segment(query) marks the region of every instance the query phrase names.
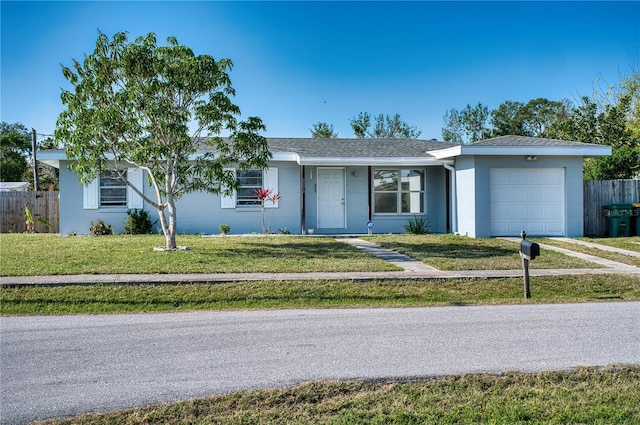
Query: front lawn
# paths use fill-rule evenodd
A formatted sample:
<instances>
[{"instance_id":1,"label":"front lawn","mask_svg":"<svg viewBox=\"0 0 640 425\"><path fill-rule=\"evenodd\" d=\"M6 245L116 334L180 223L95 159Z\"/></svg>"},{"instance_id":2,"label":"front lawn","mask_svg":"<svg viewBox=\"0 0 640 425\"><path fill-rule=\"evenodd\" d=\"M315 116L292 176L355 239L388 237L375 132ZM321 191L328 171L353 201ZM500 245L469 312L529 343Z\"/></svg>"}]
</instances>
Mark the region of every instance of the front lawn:
<instances>
[{"instance_id":1,"label":"front lawn","mask_svg":"<svg viewBox=\"0 0 640 425\"><path fill-rule=\"evenodd\" d=\"M620 253L582 245L575 243L546 238L537 239L538 242L574 251L596 256L629 265L633 266L640 267L640 258ZM638 247L634 246L634 243L627 238L597 239L593 239L583 238L582 240L618 248L626 249L632 251L640 251ZM640 238L635 239L640 241ZM630 249L632 247L635 249Z\"/></svg>"},{"instance_id":2,"label":"front lawn","mask_svg":"<svg viewBox=\"0 0 640 425\"><path fill-rule=\"evenodd\" d=\"M634 236L632 237L604 238L593 238L585 237L579 239L589 242L601 244L624 249L637 252L640 252L640 236Z\"/></svg>"},{"instance_id":3,"label":"front lawn","mask_svg":"<svg viewBox=\"0 0 640 425\"><path fill-rule=\"evenodd\" d=\"M100 285L49 287L28 286L0 288L0 315L36 315L168 312L202 310L224 310L302 308L414 307L458 305L579 302L640 300L640 275L604 275L552 276L531 278L532 299L524 300L522 278L473 279L388 280L364 282L337 280L315 281L275 281L241 282L222 284Z\"/></svg>"},{"instance_id":4,"label":"front lawn","mask_svg":"<svg viewBox=\"0 0 640 425\"><path fill-rule=\"evenodd\" d=\"M372 242L417 259L440 270L510 270L522 268L522 261L519 252L519 244L501 239L490 238L478 239L454 235L375 235L365 239ZM552 251L541 249L541 256L530 262L530 269L546 269L597 268L602 266Z\"/></svg>"},{"instance_id":5,"label":"front lawn","mask_svg":"<svg viewBox=\"0 0 640 425\"><path fill-rule=\"evenodd\" d=\"M425 379L402 383L384 382L321 382L305 383L293 388L248 391L102 414L89 414L74 418L37 422L42 425L157 424L462 424L640 424L640 367L620 365L603 368L582 368L569 371L553 371L530 374L510 372L497 375L481 374Z\"/></svg>"},{"instance_id":6,"label":"front lawn","mask_svg":"<svg viewBox=\"0 0 640 425\"><path fill-rule=\"evenodd\" d=\"M328 238L311 238L291 236L236 236L204 238L198 235L178 235L176 243L190 247L190 251L156 252L152 249L157 246L164 246L164 237L157 235L138 235L88 236L62 237L51 234L0 234L1 276L12 276L98 274L192 273L242 273L261 272L272 273L297 272L393 271L401 269L395 266L341 242Z\"/></svg>"}]
</instances>

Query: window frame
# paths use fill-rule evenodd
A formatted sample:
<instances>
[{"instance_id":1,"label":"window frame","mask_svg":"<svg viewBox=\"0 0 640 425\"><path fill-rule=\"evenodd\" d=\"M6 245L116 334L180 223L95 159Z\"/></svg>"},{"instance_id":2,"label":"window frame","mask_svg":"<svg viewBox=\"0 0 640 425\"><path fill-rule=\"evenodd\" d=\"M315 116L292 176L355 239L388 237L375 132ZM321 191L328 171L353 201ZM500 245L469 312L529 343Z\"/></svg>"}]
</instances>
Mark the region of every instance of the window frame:
<instances>
[{"instance_id":1,"label":"window frame","mask_svg":"<svg viewBox=\"0 0 640 425\"><path fill-rule=\"evenodd\" d=\"M265 176L264 170L260 169L239 170L234 171L236 172L236 179L242 186L236 191L235 202L235 208L251 208L260 207L261 203L258 196L255 192L258 189L262 189L264 184ZM259 184L247 185L242 185L240 173L246 173L259 173ZM241 196L242 190L248 190L251 189L251 196ZM252 177L244 177L247 178L252 178L257 179L257 175Z\"/></svg>"},{"instance_id":2,"label":"window frame","mask_svg":"<svg viewBox=\"0 0 640 425\"><path fill-rule=\"evenodd\" d=\"M413 215L424 215L426 210L425 204L426 190L426 168L418 168L414 167L408 168L381 167L372 169L372 201L373 213L376 215L390 216ZM417 195L420 197L419 206L420 208L418 212L403 212L403 199L404 195ZM391 195L392 193L395 197L395 211L378 211L377 202L378 196ZM380 172L396 173L391 178L396 180L389 183L392 189L383 190L379 190L376 185L377 175ZM420 189L416 190L411 188L403 189L403 177L411 177L412 172L419 172L420 182Z\"/></svg>"},{"instance_id":3,"label":"window frame","mask_svg":"<svg viewBox=\"0 0 640 425\"><path fill-rule=\"evenodd\" d=\"M100 173L98 180L98 207L101 209L128 208L128 185L120 179L120 177L123 173L126 179L127 174L127 170L124 170L119 173L113 170L108 170ZM121 199L121 201L108 203L104 201L103 192L109 190L120 190L124 193L117 199ZM107 179L121 184L111 184L111 185L103 183L103 179L107 181Z\"/></svg>"}]
</instances>

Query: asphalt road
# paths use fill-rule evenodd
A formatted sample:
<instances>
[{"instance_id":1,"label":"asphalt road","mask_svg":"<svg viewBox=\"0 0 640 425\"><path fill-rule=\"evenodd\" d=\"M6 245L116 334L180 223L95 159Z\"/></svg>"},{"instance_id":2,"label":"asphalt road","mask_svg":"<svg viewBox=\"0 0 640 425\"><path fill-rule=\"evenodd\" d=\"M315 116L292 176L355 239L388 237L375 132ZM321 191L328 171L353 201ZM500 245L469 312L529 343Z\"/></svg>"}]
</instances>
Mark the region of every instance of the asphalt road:
<instances>
[{"instance_id":1,"label":"asphalt road","mask_svg":"<svg viewBox=\"0 0 640 425\"><path fill-rule=\"evenodd\" d=\"M344 309L304 310L44 317L0 317L1 340L0 401L2 424L24 424L32 420L77 415L84 412L113 410L253 388L289 386L304 381L321 379L386 378L410 378L470 372L533 371L615 363L640 364L640 303L617 303L386 309Z\"/></svg>"}]
</instances>

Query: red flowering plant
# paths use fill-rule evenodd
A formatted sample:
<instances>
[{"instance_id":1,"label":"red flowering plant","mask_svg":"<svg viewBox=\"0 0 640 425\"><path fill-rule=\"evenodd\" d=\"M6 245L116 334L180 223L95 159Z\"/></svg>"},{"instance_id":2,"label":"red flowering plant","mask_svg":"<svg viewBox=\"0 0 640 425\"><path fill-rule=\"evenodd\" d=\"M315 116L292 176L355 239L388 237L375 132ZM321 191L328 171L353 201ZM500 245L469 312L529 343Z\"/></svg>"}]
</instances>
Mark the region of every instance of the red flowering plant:
<instances>
[{"instance_id":1,"label":"red flowering plant","mask_svg":"<svg viewBox=\"0 0 640 425\"><path fill-rule=\"evenodd\" d=\"M280 193L273 193L271 189L262 188L264 189L256 189L255 192L260 202L261 206L261 218L263 233L267 234L271 232L269 229L274 210L272 208L269 218L268 223L265 223L265 204L270 201L272 207L276 205L274 204L281 199Z\"/></svg>"}]
</instances>

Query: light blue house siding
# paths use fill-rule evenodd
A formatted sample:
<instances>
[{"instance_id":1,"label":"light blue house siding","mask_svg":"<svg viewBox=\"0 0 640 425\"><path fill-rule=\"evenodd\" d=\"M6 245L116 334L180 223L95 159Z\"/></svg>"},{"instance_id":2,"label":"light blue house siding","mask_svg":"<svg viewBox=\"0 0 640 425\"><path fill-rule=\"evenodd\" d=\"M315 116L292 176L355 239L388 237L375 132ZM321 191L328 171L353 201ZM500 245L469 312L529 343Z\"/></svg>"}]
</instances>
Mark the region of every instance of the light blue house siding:
<instances>
[{"instance_id":1,"label":"light blue house siding","mask_svg":"<svg viewBox=\"0 0 640 425\"><path fill-rule=\"evenodd\" d=\"M412 214L376 214L374 210L370 215L369 200L371 196L371 178L368 166L327 167L304 166L305 218L306 229L313 229L315 234L363 234L368 232L367 223L373 221L372 233L404 233L404 227L411 218L426 216L429 223L431 231L437 233L446 233L447 227L446 170L441 166L408 165L403 164L401 168L425 170L425 193L423 209L424 213ZM318 169L329 169L342 170L345 180L345 224L341 227L333 227L320 224L318 218ZM392 166L383 166L378 168L395 168Z\"/></svg>"},{"instance_id":2,"label":"light blue house siding","mask_svg":"<svg viewBox=\"0 0 640 425\"><path fill-rule=\"evenodd\" d=\"M403 233L405 225L414 217L425 217L433 233L453 232L471 237L516 236L524 229L531 236L547 235L576 237L583 235L583 192L582 164L585 157L611 155L610 146L519 136L502 136L466 145L411 139L340 139L268 138L273 157L269 168L260 175L238 175L247 192L238 196L217 196L204 193L190 193L177 201L177 232L185 234L218 234L220 224L230 225L232 234L262 233L261 207L252 205L249 192L260 185L279 193L281 197L277 205L266 205L265 218L271 233L284 228L293 234L308 233L311 228L316 235L367 234L369 221L373 223L372 233ZM118 232L123 232L128 209L143 208L156 220L157 211L144 203L136 193L115 179L112 188L108 178L104 179L102 189L96 181L85 187L78 184L77 175L69 171L64 150L41 151L38 159L60 169L60 235L88 233L92 221L102 220ZM128 181L143 190L150 199L156 198L141 170L129 169ZM98 194L106 195L101 201Z\"/></svg>"},{"instance_id":3,"label":"light blue house siding","mask_svg":"<svg viewBox=\"0 0 640 425\"><path fill-rule=\"evenodd\" d=\"M583 158L575 156L538 156L535 162L527 162L524 157L512 156L465 156L456 158L457 201L458 217L458 233L472 237L479 238L492 236L491 231L491 168L512 168L516 169L537 168L555 168L564 170L564 223L565 235L569 237L578 237L583 235L583 178L582 174Z\"/></svg>"},{"instance_id":4,"label":"light blue house siding","mask_svg":"<svg viewBox=\"0 0 640 425\"><path fill-rule=\"evenodd\" d=\"M262 233L261 214L261 207L249 207L221 208L222 202L221 196L206 195L207 199L205 207L199 207L199 200L191 198L198 194L191 194L180 199L178 207L182 214L186 216L186 223L179 223L180 232L187 233L198 233L215 234L219 233L219 224L228 224L231 228L230 234ZM300 209L301 199L300 168L297 163L287 162L274 162L270 164L270 169L277 170L277 191L281 197L276 208L265 208L265 220L272 233L277 233L279 229L285 229L293 234L299 234L301 230L301 213ZM202 211L196 215L195 211L199 209ZM265 187L272 190L276 189L273 187Z\"/></svg>"},{"instance_id":5,"label":"light blue house siding","mask_svg":"<svg viewBox=\"0 0 640 425\"><path fill-rule=\"evenodd\" d=\"M183 196L176 202L178 234L219 234L219 224L231 225L231 233L262 233L261 208L257 206L253 207L221 208L222 197L202 192L195 192ZM68 161L60 161L60 235L89 234L91 223L101 220L110 225L115 233L123 233L129 207L88 208L85 204L85 188L78 183L78 175L68 169ZM299 207L301 198L300 181L300 168L296 163L276 162L271 164L272 169L277 170L278 178L278 191L282 197L277 207L265 209L265 221L271 220L270 228L273 233L285 228L295 234L301 231L301 212ZM141 207L149 213L153 222L158 218L157 210L145 202ZM143 182L143 192L150 198L155 200L155 193L144 177ZM161 232L159 221L154 228L154 232Z\"/></svg>"},{"instance_id":6,"label":"light blue house siding","mask_svg":"<svg viewBox=\"0 0 640 425\"><path fill-rule=\"evenodd\" d=\"M110 224L115 232L123 233L123 224L126 217L127 208L91 209L85 207L84 203L85 199L85 189L78 183L78 175L68 169L69 161L60 161L59 173L60 195L59 203L60 223L60 236L66 236L72 234L89 234L92 220L95 224L98 220L103 220L106 224Z\"/></svg>"}]
</instances>

